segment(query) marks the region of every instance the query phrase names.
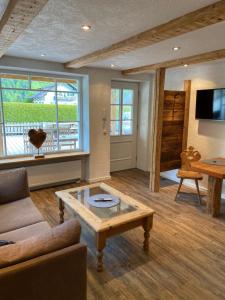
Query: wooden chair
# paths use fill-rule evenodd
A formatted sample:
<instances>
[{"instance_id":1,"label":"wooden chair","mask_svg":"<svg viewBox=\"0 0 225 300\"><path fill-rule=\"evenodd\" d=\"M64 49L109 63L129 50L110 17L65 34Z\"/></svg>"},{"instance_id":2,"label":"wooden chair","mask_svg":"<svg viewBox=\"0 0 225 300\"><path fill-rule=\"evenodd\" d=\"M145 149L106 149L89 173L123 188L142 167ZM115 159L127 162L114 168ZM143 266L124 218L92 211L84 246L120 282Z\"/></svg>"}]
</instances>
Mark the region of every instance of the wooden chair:
<instances>
[{"instance_id":1,"label":"wooden chair","mask_svg":"<svg viewBox=\"0 0 225 300\"><path fill-rule=\"evenodd\" d=\"M198 181L203 179L203 177L201 173L193 171L191 167L191 164L192 162L200 160L201 156L199 152L194 149L195 148L191 146L186 150L184 150L181 154L181 168L178 172L176 177L180 178L180 182L175 198L175 202L177 199L177 197L179 193L184 179L190 179L195 181L199 203L201 206L201 198L200 194Z\"/></svg>"}]
</instances>

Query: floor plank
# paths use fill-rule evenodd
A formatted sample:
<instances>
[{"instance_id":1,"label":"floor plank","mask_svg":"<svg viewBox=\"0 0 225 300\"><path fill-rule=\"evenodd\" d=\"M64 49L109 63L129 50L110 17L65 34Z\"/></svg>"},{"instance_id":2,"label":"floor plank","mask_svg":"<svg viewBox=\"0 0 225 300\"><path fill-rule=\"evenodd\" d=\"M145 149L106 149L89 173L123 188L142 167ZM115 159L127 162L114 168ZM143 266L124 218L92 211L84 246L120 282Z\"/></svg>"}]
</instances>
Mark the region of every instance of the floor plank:
<instances>
[{"instance_id":1,"label":"floor plank","mask_svg":"<svg viewBox=\"0 0 225 300\"><path fill-rule=\"evenodd\" d=\"M197 199L191 188L183 188L184 193L176 203L174 199L178 184L165 179L161 180L161 189L159 194L150 193L148 189L149 178L148 174L136 169L112 173L112 179L107 181L108 184L129 195L156 210L151 238L150 252L147 256L142 250L143 230L138 228L108 240L104 258L105 270L102 274L95 271L95 250L93 236L85 227L82 231L82 241L88 245L88 300L114 299L165 300L170 299L199 300L203 299L210 300L225 299L225 208L223 203L221 218L215 219L207 215L205 206L199 207ZM55 191L79 185L75 184L32 192L32 197L35 203L49 223L54 226L58 223L58 210L54 195ZM68 213L65 218L69 218Z\"/></svg>"}]
</instances>

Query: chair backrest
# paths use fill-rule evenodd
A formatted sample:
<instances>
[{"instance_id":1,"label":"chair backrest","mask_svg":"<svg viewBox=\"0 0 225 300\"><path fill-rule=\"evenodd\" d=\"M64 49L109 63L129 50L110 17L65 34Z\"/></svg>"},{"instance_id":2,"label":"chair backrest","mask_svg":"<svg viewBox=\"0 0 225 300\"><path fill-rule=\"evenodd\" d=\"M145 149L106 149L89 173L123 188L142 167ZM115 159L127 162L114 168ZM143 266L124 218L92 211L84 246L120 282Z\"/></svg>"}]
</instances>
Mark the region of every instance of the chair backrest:
<instances>
[{"instance_id":1,"label":"chair backrest","mask_svg":"<svg viewBox=\"0 0 225 300\"><path fill-rule=\"evenodd\" d=\"M201 157L200 153L196 150L195 150L193 146L189 146L188 149L184 150L181 154L180 156L181 158L181 169L183 170L190 171L192 170L191 165L192 162L198 161L202 158Z\"/></svg>"}]
</instances>

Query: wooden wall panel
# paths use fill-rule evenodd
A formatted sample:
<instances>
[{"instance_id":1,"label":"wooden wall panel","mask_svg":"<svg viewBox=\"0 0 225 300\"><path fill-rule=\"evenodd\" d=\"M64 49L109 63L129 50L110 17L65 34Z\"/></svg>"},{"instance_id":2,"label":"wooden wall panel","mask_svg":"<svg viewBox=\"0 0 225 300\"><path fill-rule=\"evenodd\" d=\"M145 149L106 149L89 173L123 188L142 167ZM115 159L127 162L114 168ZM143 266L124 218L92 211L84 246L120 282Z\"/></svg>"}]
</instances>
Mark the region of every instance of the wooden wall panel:
<instances>
[{"instance_id":1,"label":"wooden wall panel","mask_svg":"<svg viewBox=\"0 0 225 300\"><path fill-rule=\"evenodd\" d=\"M150 183L149 187L151 192L159 192L160 186L160 172L177 169L181 164L180 154L187 144L188 128L189 111L191 84L190 80L185 81L184 87L184 91L164 91L165 73L165 69L160 69L156 71L155 84L155 95L153 103L151 120L152 118L152 139L150 161Z\"/></svg>"},{"instance_id":2,"label":"wooden wall panel","mask_svg":"<svg viewBox=\"0 0 225 300\"><path fill-rule=\"evenodd\" d=\"M165 171L173 169L179 168L181 163L180 156L181 151L182 153L183 141L183 136L185 109L185 97L186 93L183 91L164 91L163 121L162 131L161 148L160 171Z\"/></svg>"}]
</instances>

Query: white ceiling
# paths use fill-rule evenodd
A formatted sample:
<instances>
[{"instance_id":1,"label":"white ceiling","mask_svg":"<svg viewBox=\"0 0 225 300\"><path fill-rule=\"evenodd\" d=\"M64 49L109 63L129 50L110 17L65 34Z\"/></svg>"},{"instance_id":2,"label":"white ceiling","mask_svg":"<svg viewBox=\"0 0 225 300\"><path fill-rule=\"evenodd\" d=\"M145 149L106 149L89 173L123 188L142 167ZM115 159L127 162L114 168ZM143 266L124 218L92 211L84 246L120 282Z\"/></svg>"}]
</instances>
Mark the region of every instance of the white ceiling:
<instances>
[{"instance_id":1,"label":"white ceiling","mask_svg":"<svg viewBox=\"0 0 225 300\"><path fill-rule=\"evenodd\" d=\"M130 52L125 55L121 55L116 57L111 58L107 60L96 62L90 66L101 67L107 67L114 63L115 68L122 69L127 69L135 67L171 60L182 58L197 54L211 51L221 49L225 49L225 41L224 37L225 29L225 22L222 23L203 28L194 32L185 34L181 36L164 41L149 47ZM181 47L179 51L174 51L171 49L175 46Z\"/></svg>"},{"instance_id":2,"label":"white ceiling","mask_svg":"<svg viewBox=\"0 0 225 300\"><path fill-rule=\"evenodd\" d=\"M50 0L41 12L33 21L24 32L7 51L6 55L60 62L66 62L107 46L175 18L189 12L218 1L206 0L114 0ZM141 49L103 61L99 61L89 66L93 66L109 68L111 63L115 64L117 69L124 69L168 60L222 48L225 48L225 41L224 37L225 27L225 21L178 37L161 42L152 46ZM83 32L80 28L82 24L90 24L92 28L91 32ZM0 0L0 16L3 9L8 1ZM174 45L179 45L182 49L176 52L171 50ZM41 58L42 53L47 55Z\"/></svg>"}]
</instances>

